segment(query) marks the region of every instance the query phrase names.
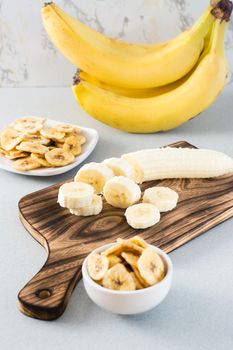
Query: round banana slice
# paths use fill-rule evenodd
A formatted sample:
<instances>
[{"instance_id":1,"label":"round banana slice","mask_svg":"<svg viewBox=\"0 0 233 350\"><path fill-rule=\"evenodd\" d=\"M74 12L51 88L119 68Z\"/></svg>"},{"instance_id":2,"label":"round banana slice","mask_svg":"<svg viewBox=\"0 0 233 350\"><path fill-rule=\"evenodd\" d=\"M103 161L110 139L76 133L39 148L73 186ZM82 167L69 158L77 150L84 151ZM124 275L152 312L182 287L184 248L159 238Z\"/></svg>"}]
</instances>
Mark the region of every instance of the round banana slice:
<instances>
[{"instance_id":1,"label":"round banana slice","mask_svg":"<svg viewBox=\"0 0 233 350\"><path fill-rule=\"evenodd\" d=\"M135 254L128 252L122 252L121 256L123 257L123 258L132 268L136 266L137 268L137 264L139 256Z\"/></svg>"},{"instance_id":2,"label":"round banana slice","mask_svg":"<svg viewBox=\"0 0 233 350\"><path fill-rule=\"evenodd\" d=\"M17 118L14 122L14 124L25 124L30 123L34 124L39 123L44 124L46 120L45 118L39 118L27 117L23 117L21 118Z\"/></svg>"},{"instance_id":3,"label":"round banana slice","mask_svg":"<svg viewBox=\"0 0 233 350\"><path fill-rule=\"evenodd\" d=\"M124 176L130 178L134 177L133 176L133 167L125 160L120 158L116 158L112 157L114 158L110 158L103 161L103 164L107 165L110 169L111 168L114 173L115 176Z\"/></svg>"},{"instance_id":4,"label":"round banana slice","mask_svg":"<svg viewBox=\"0 0 233 350\"><path fill-rule=\"evenodd\" d=\"M65 151L73 153L74 156L77 156L81 154L81 147L77 140L78 139L74 136L69 136L71 137L66 138L64 143L63 148Z\"/></svg>"},{"instance_id":5,"label":"round banana slice","mask_svg":"<svg viewBox=\"0 0 233 350\"><path fill-rule=\"evenodd\" d=\"M109 169L106 165L99 163L92 162L88 164L86 164L80 168L75 177L75 181L81 181L89 184L93 186L97 194L102 192L104 186L106 182L114 176L114 174L111 169Z\"/></svg>"},{"instance_id":6,"label":"round banana slice","mask_svg":"<svg viewBox=\"0 0 233 350\"><path fill-rule=\"evenodd\" d=\"M131 252L140 255L143 251L143 249L137 245L133 243L128 240L122 240L121 242L107 249L103 252L101 254L108 256L113 254L118 256L119 255L123 252L128 251L126 252Z\"/></svg>"},{"instance_id":7,"label":"round banana slice","mask_svg":"<svg viewBox=\"0 0 233 350\"><path fill-rule=\"evenodd\" d=\"M0 137L1 146L4 150L9 151L13 149L23 140L24 136L24 134L22 133L20 133L16 130L10 127L5 129L1 132Z\"/></svg>"},{"instance_id":8,"label":"round banana slice","mask_svg":"<svg viewBox=\"0 0 233 350\"><path fill-rule=\"evenodd\" d=\"M55 130L59 132L65 133L69 133L73 131L74 130L74 126L73 126L70 124L59 124L55 126L54 129Z\"/></svg>"},{"instance_id":9,"label":"round banana slice","mask_svg":"<svg viewBox=\"0 0 233 350\"><path fill-rule=\"evenodd\" d=\"M81 129L80 129L77 127L73 127L73 130L72 131L67 133L67 137L72 136L82 136L81 133Z\"/></svg>"},{"instance_id":10,"label":"round banana slice","mask_svg":"<svg viewBox=\"0 0 233 350\"><path fill-rule=\"evenodd\" d=\"M150 203L154 205L158 208L160 212L164 212L169 211L173 209L177 206L177 202L179 197L177 192L168 187L156 186L158 187L152 187L145 190L143 197L143 202L146 203Z\"/></svg>"},{"instance_id":11,"label":"round banana slice","mask_svg":"<svg viewBox=\"0 0 233 350\"><path fill-rule=\"evenodd\" d=\"M14 129L20 132L25 132L34 134L35 133L39 131L43 128L43 124L41 122L37 121L35 122L31 122L19 123L15 123L14 125Z\"/></svg>"},{"instance_id":12,"label":"round banana slice","mask_svg":"<svg viewBox=\"0 0 233 350\"><path fill-rule=\"evenodd\" d=\"M44 155L33 153L31 153L31 157L37 161L42 167L51 167L51 164L42 156Z\"/></svg>"},{"instance_id":13,"label":"round banana slice","mask_svg":"<svg viewBox=\"0 0 233 350\"><path fill-rule=\"evenodd\" d=\"M111 205L118 208L126 208L130 206L140 200L141 195L141 191L139 186L132 180L123 176L116 176L108 181L105 185L103 190L104 196L107 202Z\"/></svg>"},{"instance_id":14,"label":"round banana slice","mask_svg":"<svg viewBox=\"0 0 233 350\"><path fill-rule=\"evenodd\" d=\"M144 229L152 226L159 222L160 218L160 213L156 206L146 203L139 203L141 204L136 204L129 207L127 209L125 213L126 219L129 225L134 228L137 229Z\"/></svg>"},{"instance_id":15,"label":"round banana slice","mask_svg":"<svg viewBox=\"0 0 233 350\"><path fill-rule=\"evenodd\" d=\"M72 135L75 136L79 144L82 145L86 143L86 137L83 135L80 134L76 135Z\"/></svg>"},{"instance_id":16,"label":"round banana slice","mask_svg":"<svg viewBox=\"0 0 233 350\"><path fill-rule=\"evenodd\" d=\"M157 283L163 279L165 275L165 268L164 263L162 259L159 255L153 248L149 247L144 250L142 254L139 258L137 263L139 271L144 280L151 285L153 285Z\"/></svg>"},{"instance_id":17,"label":"round banana slice","mask_svg":"<svg viewBox=\"0 0 233 350\"><path fill-rule=\"evenodd\" d=\"M102 282L104 287L109 289L125 291L130 290L135 290L136 288L134 281L131 275L123 264L116 264L107 271L104 276Z\"/></svg>"},{"instance_id":18,"label":"round banana slice","mask_svg":"<svg viewBox=\"0 0 233 350\"><path fill-rule=\"evenodd\" d=\"M91 205L93 199L94 191L93 187L85 183L79 182L69 182L71 183L66 183L62 185L59 189L58 198L58 203L63 207L71 209L76 209L89 206Z\"/></svg>"},{"instance_id":19,"label":"round banana slice","mask_svg":"<svg viewBox=\"0 0 233 350\"><path fill-rule=\"evenodd\" d=\"M17 146L16 149L19 150L26 152L36 153L41 154L46 154L44 153L48 152L48 148L46 146L39 144L38 144L34 142L25 142L27 141L20 143L21 144Z\"/></svg>"},{"instance_id":20,"label":"round banana slice","mask_svg":"<svg viewBox=\"0 0 233 350\"><path fill-rule=\"evenodd\" d=\"M50 139L46 138L41 135L37 133L38 134L26 134L23 140L24 141L30 142L34 142L38 144L41 144L46 146L50 144Z\"/></svg>"},{"instance_id":21,"label":"round banana slice","mask_svg":"<svg viewBox=\"0 0 233 350\"><path fill-rule=\"evenodd\" d=\"M81 207L76 209L70 209L70 213L79 216L88 216L97 215L101 212L103 207L102 198L101 196L94 194L90 205ZM78 184L77 182L76 184Z\"/></svg>"},{"instance_id":22,"label":"round banana slice","mask_svg":"<svg viewBox=\"0 0 233 350\"><path fill-rule=\"evenodd\" d=\"M131 238L130 241L139 246L143 248L147 248L148 246L148 245L144 239L143 239L139 236L135 236Z\"/></svg>"},{"instance_id":23,"label":"round banana slice","mask_svg":"<svg viewBox=\"0 0 233 350\"><path fill-rule=\"evenodd\" d=\"M109 266L109 262L107 258L105 256L95 253L91 253L88 259L87 266L87 268L89 275L93 280L98 281L102 280L107 271Z\"/></svg>"},{"instance_id":24,"label":"round banana slice","mask_svg":"<svg viewBox=\"0 0 233 350\"><path fill-rule=\"evenodd\" d=\"M26 157L30 155L26 152L21 151L17 150L13 150L5 153L6 158L13 160L16 159Z\"/></svg>"},{"instance_id":25,"label":"round banana slice","mask_svg":"<svg viewBox=\"0 0 233 350\"><path fill-rule=\"evenodd\" d=\"M49 139L51 139L55 141L59 141L63 139L64 139L65 135L65 133L63 132L57 131L56 129L52 128L45 128L40 131L41 135Z\"/></svg>"},{"instance_id":26,"label":"round banana slice","mask_svg":"<svg viewBox=\"0 0 233 350\"><path fill-rule=\"evenodd\" d=\"M36 160L29 156L29 157L19 159L15 161L14 160L13 166L16 170L23 171L27 171L35 169L40 168L40 165Z\"/></svg>"},{"instance_id":27,"label":"round banana slice","mask_svg":"<svg viewBox=\"0 0 233 350\"><path fill-rule=\"evenodd\" d=\"M61 148L54 148L52 149L46 153L45 154L45 159L53 166L58 166L58 167L67 165L73 162L74 160L74 155L71 153L67 152Z\"/></svg>"}]
</instances>

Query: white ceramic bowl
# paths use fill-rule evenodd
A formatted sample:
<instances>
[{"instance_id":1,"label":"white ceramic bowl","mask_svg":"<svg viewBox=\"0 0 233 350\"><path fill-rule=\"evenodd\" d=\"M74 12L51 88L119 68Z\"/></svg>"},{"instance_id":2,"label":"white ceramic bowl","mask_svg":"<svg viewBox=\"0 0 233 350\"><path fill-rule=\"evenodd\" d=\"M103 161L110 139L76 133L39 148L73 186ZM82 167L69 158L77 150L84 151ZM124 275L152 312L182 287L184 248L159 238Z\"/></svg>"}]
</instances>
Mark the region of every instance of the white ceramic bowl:
<instances>
[{"instance_id":1,"label":"white ceramic bowl","mask_svg":"<svg viewBox=\"0 0 233 350\"><path fill-rule=\"evenodd\" d=\"M82 272L85 289L92 301L102 308L117 314L138 314L149 310L160 304L165 298L170 290L173 272L173 266L171 260L167 254L160 249L152 245L151 246L161 257L165 263L167 272L166 275L162 281L155 285L144 289L133 291L117 291L105 288L94 282L90 277L87 270L87 264L89 256L85 259L82 268ZM100 247L93 252L99 253L116 244L117 243L112 243Z\"/></svg>"},{"instance_id":2,"label":"white ceramic bowl","mask_svg":"<svg viewBox=\"0 0 233 350\"><path fill-rule=\"evenodd\" d=\"M13 165L13 161L8 159L4 157L0 157L0 169L3 169L7 171L24 175L33 176L49 176L58 175L66 172L76 167L86 159L91 153L94 149L98 141L98 133L95 129L83 127L79 126L75 124L72 124L80 129L87 140L83 146L81 155L75 157L74 162L65 166L61 167L40 168L35 170L25 171L25 172L14 169ZM58 121L47 119L44 127L52 127L58 124L64 123L61 121ZM38 117L32 116L36 119ZM65 122L65 124L71 124Z\"/></svg>"}]
</instances>

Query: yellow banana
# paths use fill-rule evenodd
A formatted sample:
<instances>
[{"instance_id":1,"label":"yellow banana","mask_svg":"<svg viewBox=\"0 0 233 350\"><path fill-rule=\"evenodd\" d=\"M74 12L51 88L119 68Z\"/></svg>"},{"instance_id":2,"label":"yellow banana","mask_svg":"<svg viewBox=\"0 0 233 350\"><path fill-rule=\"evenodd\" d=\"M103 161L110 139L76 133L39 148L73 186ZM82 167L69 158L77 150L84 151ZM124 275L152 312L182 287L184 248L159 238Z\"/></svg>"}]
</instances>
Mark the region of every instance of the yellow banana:
<instances>
[{"instance_id":1,"label":"yellow banana","mask_svg":"<svg viewBox=\"0 0 233 350\"><path fill-rule=\"evenodd\" d=\"M179 79L188 73L196 63L203 48L204 39L214 21L214 16L211 14L212 6L209 6L191 29L182 33L175 38L163 44L149 45L137 45L124 43L113 39L108 38L102 34L97 32L66 13L53 3L48 3L42 9L42 17L45 29L53 42L69 60L81 69L99 80L113 86L118 86L122 88L150 88L165 85Z\"/></svg>"},{"instance_id":2,"label":"yellow banana","mask_svg":"<svg viewBox=\"0 0 233 350\"><path fill-rule=\"evenodd\" d=\"M227 65L224 53L224 36L227 25L227 22L221 18L216 20L214 24L209 46L191 75L179 86L168 92L154 97L136 98L122 96L94 85L86 81L81 81L76 85L73 86L73 92L80 105L84 110L95 118L113 127L121 129L129 132L140 133L147 133L160 131L175 128L203 111L213 103L223 88L225 84L227 73Z\"/></svg>"}]
</instances>

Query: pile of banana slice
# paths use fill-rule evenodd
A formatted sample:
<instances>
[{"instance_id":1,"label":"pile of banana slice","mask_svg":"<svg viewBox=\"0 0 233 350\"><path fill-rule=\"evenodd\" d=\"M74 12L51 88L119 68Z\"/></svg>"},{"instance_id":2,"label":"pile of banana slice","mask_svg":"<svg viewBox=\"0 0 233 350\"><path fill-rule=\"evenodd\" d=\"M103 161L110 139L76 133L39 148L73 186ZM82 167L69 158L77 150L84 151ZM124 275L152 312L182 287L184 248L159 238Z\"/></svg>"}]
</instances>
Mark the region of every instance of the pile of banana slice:
<instances>
[{"instance_id":1,"label":"pile of banana slice","mask_svg":"<svg viewBox=\"0 0 233 350\"><path fill-rule=\"evenodd\" d=\"M79 216L86 216L97 215L103 210L103 196L108 204L116 208L126 209L125 214L128 224L135 229L144 229L152 226L160 221L160 213L174 209L177 205L178 195L175 191L169 188L160 186L148 188L144 193L143 198L140 187L133 179L133 168L125 159L111 158L99 163L89 163L80 168L75 177L74 182L65 183L60 187L58 195L58 203L63 207L69 209L70 213ZM142 199L142 203L137 204Z\"/></svg>"},{"instance_id":2,"label":"pile of banana slice","mask_svg":"<svg viewBox=\"0 0 233 350\"><path fill-rule=\"evenodd\" d=\"M161 281L164 277L166 273L165 265L160 255L139 236L135 236L132 238L127 240L117 239L117 243L100 254L94 252L89 255L87 266L89 276L96 282L106 288L116 290L123 291L141 289L154 285Z\"/></svg>"},{"instance_id":3,"label":"pile of banana slice","mask_svg":"<svg viewBox=\"0 0 233 350\"><path fill-rule=\"evenodd\" d=\"M46 119L31 117L26 117L22 118L18 118L0 133L0 154L14 161L13 165L16 170L21 171L27 171L43 167L59 167L67 165L73 162L76 156L80 155L82 151L81 147L86 141L85 137L78 128L69 124L58 124L51 128L44 127Z\"/></svg>"}]
</instances>

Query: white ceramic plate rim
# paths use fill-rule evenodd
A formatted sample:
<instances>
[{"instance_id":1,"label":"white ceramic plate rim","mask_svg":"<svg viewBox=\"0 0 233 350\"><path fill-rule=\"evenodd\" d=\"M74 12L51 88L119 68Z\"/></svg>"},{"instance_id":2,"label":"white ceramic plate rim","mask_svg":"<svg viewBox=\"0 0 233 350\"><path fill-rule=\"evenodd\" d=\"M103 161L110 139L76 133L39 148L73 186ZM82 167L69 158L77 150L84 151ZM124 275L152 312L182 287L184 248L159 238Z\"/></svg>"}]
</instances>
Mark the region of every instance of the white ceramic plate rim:
<instances>
[{"instance_id":1,"label":"white ceramic plate rim","mask_svg":"<svg viewBox=\"0 0 233 350\"><path fill-rule=\"evenodd\" d=\"M87 262L90 255L90 254L86 257L83 263L82 268L82 274L84 279L90 284L94 287L102 291L103 292L111 294L123 295L130 294L140 294L144 293L149 290L158 288L159 287L165 283L167 279L171 277L173 274L173 266L172 262L170 258L164 251L157 247L153 245L148 245L151 247L156 250L156 251L162 258L165 263L167 268L167 272L165 276L161 281L154 285L149 287L137 290L131 291L118 291L109 289L102 286L98 284L93 280L91 278L88 273L87 268ZM92 252L99 253L108 248L117 244L118 243L112 243L101 246Z\"/></svg>"},{"instance_id":2,"label":"white ceramic plate rim","mask_svg":"<svg viewBox=\"0 0 233 350\"><path fill-rule=\"evenodd\" d=\"M81 163L91 154L95 147L98 141L99 137L98 133L95 129L83 127L78 125L65 122L47 119L45 125L47 127L51 127L55 125L64 123L68 125L72 125L79 128L87 139L87 143L83 145L83 150L81 155L75 158L74 162L66 166L62 167L41 168L33 170L27 171L28 172L19 171L13 168L13 161L8 159L4 157L0 157L0 169L19 174L23 175L32 176L52 176L61 174L66 172L76 167ZM40 118L36 117L32 116L35 118Z\"/></svg>"}]
</instances>

